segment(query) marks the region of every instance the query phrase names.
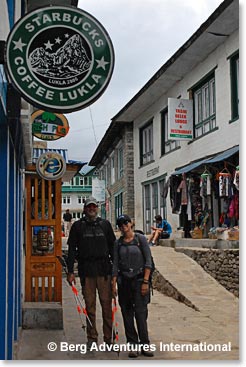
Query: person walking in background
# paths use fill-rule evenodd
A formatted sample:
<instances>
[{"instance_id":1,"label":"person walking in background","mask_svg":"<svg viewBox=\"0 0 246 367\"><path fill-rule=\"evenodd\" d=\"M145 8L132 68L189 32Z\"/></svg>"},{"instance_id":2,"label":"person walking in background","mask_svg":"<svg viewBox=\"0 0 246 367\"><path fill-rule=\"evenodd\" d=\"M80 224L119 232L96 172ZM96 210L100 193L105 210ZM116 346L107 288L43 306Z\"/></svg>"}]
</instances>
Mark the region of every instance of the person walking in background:
<instances>
[{"instance_id":1,"label":"person walking in background","mask_svg":"<svg viewBox=\"0 0 246 367\"><path fill-rule=\"evenodd\" d=\"M84 297L87 313L92 325L91 327L87 319L87 346L89 350L93 343L98 341L98 334L96 326L96 290L98 290L99 298L102 309L103 325L103 331L104 341L108 344L112 344L112 299L111 284L112 266L113 252L115 237L111 224L106 220L101 219L98 215L98 205L95 198L89 197L84 204L84 214L83 218L73 223L70 232L68 240L69 249L68 250L68 261L67 259L68 272L67 279L70 284L75 283L74 267L75 257L78 259L78 273L82 287L82 293Z\"/></svg>"},{"instance_id":2,"label":"person walking in background","mask_svg":"<svg viewBox=\"0 0 246 367\"><path fill-rule=\"evenodd\" d=\"M63 216L64 225L64 229L65 237L68 237L71 227L72 223L71 220L72 222L72 216L70 212L69 213L69 209L66 209L66 211Z\"/></svg>"},{"instance_id":3,"label":"person walking in background","mask_svg":"<svg viewBox=\"0 0 246 367\"><path fill-rule=\"evenodd\" d=\"M156 246L158 240L161 239L169 239L172 232L172 228L170 224L164 219L162 219L161 215L156 215L155 217L156 223L156 227L152 226L151 228L153 231L149 239L149 242L150 246Z\"/></svg>"},{"instance_id":4,"label":"person walking in background","mask_svg":"<svg viewBox=\"0 0 246 367\"><path fill-rule=\"evenodd\" d=\"M122 234L122 236L115 242L114 253L112 287L112 293L115 298L117 294L116 283L118 288L119 303L121 308L124 324L126 338L132 349L128 353L129 358L137 358L140 351L144 355L150 357L154 355L150 348L147 324L148 311L147 306L150 301L150 275L152 264L150 248L144 235L133 232L131 218L127 215L121 215L117 220L117 224ZM134 317L136 319L137 331L134 324ZM139 351L139 343L143 346Z\"/></svg>"}]
</instances>

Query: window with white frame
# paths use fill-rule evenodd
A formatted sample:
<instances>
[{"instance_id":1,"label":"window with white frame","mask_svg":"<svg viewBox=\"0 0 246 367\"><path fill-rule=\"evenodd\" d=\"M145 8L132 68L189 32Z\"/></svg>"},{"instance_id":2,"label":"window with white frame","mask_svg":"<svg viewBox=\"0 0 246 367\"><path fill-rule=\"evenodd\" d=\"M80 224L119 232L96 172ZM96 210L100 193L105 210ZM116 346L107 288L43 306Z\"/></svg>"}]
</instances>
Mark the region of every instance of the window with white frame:
<instances>
[{"instance_id":1,"label":"window with white frame","mask_svg":"<svg viewBox=\"0 0 246 367\"><path fill-rule=\"evenodd\" d=\"M115 196L115 218L117 218L121 215L123 214L123 194L122 192L120 193L119 194Z\"/></svg>"},{"instance_id":2,"label":"window with white frame","mask_svg":"<svg viewBox=\"0 0 246 367\"><path fill-rule=\"evenodd\" d=\"M118 150L118 179L122 178L123 176L123 147L120 147Z\"/></svg>"},{"instance_id":3,"label":"window with white frame","mask_svg":"<svg viewBox=\"0 0 246 367\"><path fill-rule=\"evenodd\" d=\"M195 138L199 137L213 130L216 126L216 106L215 101L216 103L215 94L215 76L213 72L209 77L198 85L197 87L193 89L194 109L194 134Z\"/></svg>"},{"instance_id":4,"label":"window with white frame","mask_svg":"<svg viewBox=\"0 0 246 367\"><path fill-rule=\"evenodd\" d=\"M110 160L111 162L111 184L114 184L115 182L115 163L114 156L112 156Z\"/></svg>"},{"instance_id":5,"label":"window with white frame","mask_svg":"<svg viewBox=\"0 0 246 367\"><path fill-rule=\"evenodd\" d=\"M140 130L140 164L141 166L149 162L153 161L153 120L146 125L142 128Z\"/></svg>"},{"instance_id":6,"label":"window with white frame","mask_svg":"<svg viewBox=\"0 0 246 367\"><path fill-rule=\"evenodd\" d=\"M106 173L107 175L106 178L107 176L106 180L109 186L110 186L111 182L111 173L110 164L110 160L108 160L107 162L106 169Z\"/></svg>"},{"instance_id":7,"label":"window with white frame","mask_svg":"<svg viewBox=\"0 0 246 367\"><path fill-rule=\"evenodd\" d=\"M166 201L164 197L164 192L165 178L162 177L158 180L154 181L154 182L143 185L143 202L144 224L144 233L151 233L151 226L154 224L155 216L160 214L163 218L166 217Z\"/></svg>"},{"instance_id":8,"label":"window with white frame","mask_svg":"<svg viewBox=\"0 0 246 367\"><path fill-rule=\"evenodd\" d=\"M163 155L173 150L177 149L180 145L180 141L176 140L169 140L168 135L168 110L167 108L161 112L161 155Z\"/></svg>"},{"instance_id":9,"label":"window with white frame","mask_svg":"<svg viewBox=\"0 0 246 367\"><path fill-rule=\"evenodd\" d=\"M77 199L79 200L77 200L78 204L83 204L84 202L87 198L87 196L85 196L79 195Z\"/></svg>"},{"instance_id":10,"label":"window with white frame","mask_svg":"<svg viewBox=\"0 0 246 367\"><path fill-rule=\"evenodd\" d=\"M63 204L67 205L71 203L71 197L69 196L63 196L62 199L62 204Z\"/></svg>"}]
</instances>

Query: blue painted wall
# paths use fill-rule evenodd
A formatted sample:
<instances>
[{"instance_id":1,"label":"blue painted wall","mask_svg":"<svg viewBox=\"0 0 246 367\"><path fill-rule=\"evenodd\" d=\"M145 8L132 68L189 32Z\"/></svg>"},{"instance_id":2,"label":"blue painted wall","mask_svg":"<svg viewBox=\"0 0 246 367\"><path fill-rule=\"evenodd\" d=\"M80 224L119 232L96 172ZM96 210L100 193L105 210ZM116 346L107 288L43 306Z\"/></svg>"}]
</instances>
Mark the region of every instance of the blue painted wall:
<instances>
[{"instance_id":1,"label":"blue painted wall","mask_svg":"<svg viewBox=\"0 0 246 367\"><path fill-rule=\"evenodd\" d=\"M7 176L8 168L8 134L7 125L3 123L7 120L3 112L2 106L0 106L0 127L1 131L0 138L0 197L2 198L1 202L0 219L0 231L1 235L0 248L1 259L0 268L0 275L2 290L0 293L0 313L1 317L0 328L0 359L6 359L7 345L7 328L6 324L7 316L7 280L6 276L7 270L7 254L8 232L7 230L8 226L8 203L6 199L8 192Z\"/></svg>"},{"instance_id":2,"label":"blue painted wall","mask_svg":"<svg viewBox=\"0 0 246 367\"><path fill-rule=\"evenodd\" d=\"M20 146L22 142L20 134L20 140L13 143L9 127L7 123L6 108L7 82L3 66L4 65L0 65L0 196L1 200L0 219L0 232L1 236L0 247L0 278L1 282L0 303L0 313L1 317L0 328L0 360L12 360L14 343L18 338L18 331L21 324L21 313L22 279L21 281L22 267L23 231L23 187L20 169L20 162L23 162L23 156L20 157L15 153L20 151ZM14 0L5 0L8 6L10 27L14 25ZM1 20L1 11L0 13L0 22ZM16 124L20 124L19 120Z\"/></svg>"}]
</instances>

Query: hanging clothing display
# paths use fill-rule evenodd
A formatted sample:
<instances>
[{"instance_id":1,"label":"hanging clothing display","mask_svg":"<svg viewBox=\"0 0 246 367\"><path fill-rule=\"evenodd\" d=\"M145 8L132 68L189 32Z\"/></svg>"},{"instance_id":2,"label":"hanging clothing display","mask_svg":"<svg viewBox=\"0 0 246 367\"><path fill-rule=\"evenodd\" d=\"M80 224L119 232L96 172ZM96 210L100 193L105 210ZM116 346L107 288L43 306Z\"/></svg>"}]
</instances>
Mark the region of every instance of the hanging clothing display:
<instances>
[{"instance_id":1,"label":"hanging clothing display","mask_svg":"<svg viewBox=\"0 0 246 367\"><path fill-rule=\"evenodd\" d=\"M192 185L191 180L193 179L188 179L188 186L187 184L188 190L188 199L187 210L188 220L191 221L192 219L192 211L191 196L191 189Z\"/></svg>"},{"instance_id":2,"label":"hanging clothing display","mask_svg":"<svg viewBox=\"0 0 246 367\"><path fill-rule=\"evenodd\" d=\"M184 173L182 176L182 180L177 190L177 192L181 192L181 205L186 205L188 204L187 189L186 177Z\"/></svg>"},{"instance_id":3,"label":"hanging clothing display","mask_svg":"<svg viewBox=\"0 0 246 367\"><path fill-rule=\"evenodd\" d=\"M165 184L164 183L163 194L163 198L165 198L166 200L168 193L168 192L170 185L171 178L169 176L169 178Z\"/></svg>"},{"instance_id":4,"label":"hanging clothing display","mask_svg":"<svg viewBox=\"0 0 246 367\"><path fill-rule=\"evenodd\" d=\"M216 233L213 238L211 237L210 229L220 227L231 228L239 225L239 166L236 166L237 155L233 157L229 157L228 161L209 162L203 166L196 167L191 171L170 177L170 181L168 180L167 185L163 190L163 194L167 192L168 187L170 187L170 196L172 209L172 213L179 214L179 226L183 229L186 238L190 236L191 232L196 228L202 230L202 237L207 238L216 239Z\"/></svg>"},{"instance_id":5,"label":"hanging clothing display","mask_svg":"<svg viewBox=\"0 0 246 367\"><path fill-rule=\"evenodd\" d=\"M174 214L179 214L180 210L181 202L181 193L177 191L181 181L181 178L178 176L174 176L174 175L170 177L170 198L172 210L173 215Z\"/></svg>"},{"instance_id":6,"label":"hanging clothing display","mask_svg":"<svg viewBox=\"0 0 246 367\"><path fill-rule=\"evenodd\" d=\"M208 174L207 176L201 176L200 181L200 196L205 197L211 195L211 178Z\"/></svg>"},{"instance_id":7,"label":"hanging clothing display","mask_svg":"<svg viewBox=\"0 0 246 367\"><path fill-rule=\"evenodd\" d=\"M231 197L232 193L231 180L231 176L227 175L220 175L219 178L219 196L222 197Z\"/></svg>"},{"instance_id":8,"label":"hanging clothing display","mask_svg":"<svg viewBox=\"0 0 246 367\"><path fill-rule=\"evenodd\" d=\"M239 166L237 166L234 177L233 181L233 185L234 184L236 189L239 191Z\"/></svg>"}]
</instances>

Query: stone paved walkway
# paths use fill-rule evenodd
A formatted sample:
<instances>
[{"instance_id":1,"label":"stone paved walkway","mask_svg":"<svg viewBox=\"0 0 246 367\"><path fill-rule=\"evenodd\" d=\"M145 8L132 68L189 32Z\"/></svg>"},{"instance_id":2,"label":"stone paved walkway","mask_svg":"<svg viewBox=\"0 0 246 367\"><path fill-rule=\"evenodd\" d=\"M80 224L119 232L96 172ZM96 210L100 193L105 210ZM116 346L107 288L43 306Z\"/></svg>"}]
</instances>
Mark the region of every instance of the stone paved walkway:
<instances>
[{"instance_id":1,"label":"stone paved walkway","mask_svg":"<svg viewBox=\"0 0 246 367\"><path fill-rule=\"evenodd\" d=\"M211 277L195 262L184 254L178 253L171 248L155 247L152 251L156 266L160 273L194 304L200 309L197 311L173 299L155 291L149 309L149 316L148 321L151 344L155 345L156 349L154 360L235 360L239 359L238 338L238 299L228 292ZM113 352L92 352L85 354L73 351L61 352L57 350L53 352L47 351L47 344L55 341L59 347L61 341L76 344L85 344L86 340L75 305L72 293L64 278L63 287L63 298L64 330L57 331L43 330L23 330L21 339L18 345L16 359L21 360L103 360L128 359L127 352L121 352L119 356ZM204 350L204 345L217 344L231 346L231 351L182 351L176 350L181 349L183 344L196 345L201 343ZM119 343L125 343L120 309L117 314L119 325ZM97 320L98 330L101 336L101 310L98 304ZM159 346L166 343L170 350L162 351ZM141 356L137 359L145 360L150 358ZM177 349L172 351L172 347ZM100 338L99 343L103 341Z\"/></svg>"}]
</instances>

